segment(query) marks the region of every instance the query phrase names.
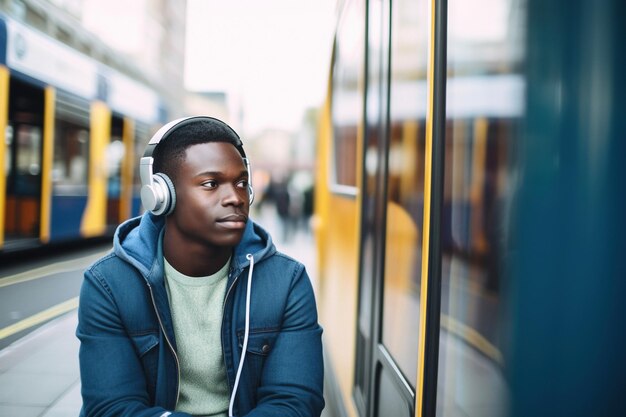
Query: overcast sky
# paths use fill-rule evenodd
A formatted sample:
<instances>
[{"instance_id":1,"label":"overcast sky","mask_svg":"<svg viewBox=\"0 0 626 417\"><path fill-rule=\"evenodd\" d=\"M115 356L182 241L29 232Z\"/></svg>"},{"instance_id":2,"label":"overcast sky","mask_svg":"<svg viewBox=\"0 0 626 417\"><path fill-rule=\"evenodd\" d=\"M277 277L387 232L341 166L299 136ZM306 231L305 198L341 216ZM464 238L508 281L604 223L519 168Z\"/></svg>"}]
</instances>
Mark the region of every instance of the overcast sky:
<instances>
[{"instance_id":1,"label":"overcast sky","mask_svg":"<svg viewBox=\"0 0 626 417\"><path fill-rule=\"evenodd\" d=\"M245 124L243 128L250 134L265 127L295 128L300 122L305 108L320 105L324 95L329 68L334 20L334 0L188 0L187 49L185 72L185 82L188 89L195 91L224 91L240 99L245 109Z\"/></svg>"}]
</instances>

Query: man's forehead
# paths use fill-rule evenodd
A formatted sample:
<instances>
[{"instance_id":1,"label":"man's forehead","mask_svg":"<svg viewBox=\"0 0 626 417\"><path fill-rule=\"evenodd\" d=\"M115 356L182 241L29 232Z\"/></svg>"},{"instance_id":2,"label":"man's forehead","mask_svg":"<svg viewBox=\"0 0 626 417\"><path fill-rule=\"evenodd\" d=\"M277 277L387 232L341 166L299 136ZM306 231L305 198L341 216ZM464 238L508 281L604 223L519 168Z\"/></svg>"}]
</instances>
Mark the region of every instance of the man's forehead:
<instances>
[{"instance_id":1,"label":"man's forehead","mask_svg":"<svg viewBox=\"0 0 626 417\"><path fill-rule=\"evenodd\" d=\"M224 141L213 141L209 142L205 142L201 143L193 144L189 146L184 150L187 155L193 154L198 152L223 153L235 153L241 157L240 153L236 146L230 142Z\"/></svg>"},{"instance_id":2,"label":"man's forehead","mask_svg":"<svg viewBox=\"0 0 626 417\"><path fill-rule=\"evenodd\" d=\"M245 163L237 148L231 142L208 142L189 146L185 151L185 164L193 166L214 166L223 168L233 166L237 169L240 167L245 167Z\"/></svg>"}]
</instances>

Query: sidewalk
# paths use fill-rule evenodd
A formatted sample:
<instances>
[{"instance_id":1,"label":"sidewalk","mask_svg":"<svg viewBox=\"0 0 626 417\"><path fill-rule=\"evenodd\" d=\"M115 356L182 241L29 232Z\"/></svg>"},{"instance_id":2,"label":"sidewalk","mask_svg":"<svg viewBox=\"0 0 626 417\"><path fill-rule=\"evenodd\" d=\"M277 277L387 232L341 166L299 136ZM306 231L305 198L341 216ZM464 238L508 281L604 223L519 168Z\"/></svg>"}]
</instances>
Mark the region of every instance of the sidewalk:
<instances>
[{"instance_id":1,"label":"sidewalk","mask_svg":"<svg viewBox=\"0 0 626 417\"><path fill-rule=\"evenodd\" d=\"M0 352L0 416L23 417L59 417L78 416L82 402L80 391L78 360L79 343L74 334L76 326L76 310L52 321L29 335L6 348Z\"/></svg>"},{"instance_id":2,"label":"sidewalk","mask_svg":"<svg viewBox=\"0 0 626 417\"><path fill-rule=\"evenodd\" d=\"M317 290L317 257L315 243L312 230L305 231L301 228L293 231L289 240L285 241L282 237L282 229L277 215L273 206L265 206L252 215L253 220L259 224L269 232L278 250L290 256L304 264L311 279L313 287Z\"/></svg>"}]
</instances>

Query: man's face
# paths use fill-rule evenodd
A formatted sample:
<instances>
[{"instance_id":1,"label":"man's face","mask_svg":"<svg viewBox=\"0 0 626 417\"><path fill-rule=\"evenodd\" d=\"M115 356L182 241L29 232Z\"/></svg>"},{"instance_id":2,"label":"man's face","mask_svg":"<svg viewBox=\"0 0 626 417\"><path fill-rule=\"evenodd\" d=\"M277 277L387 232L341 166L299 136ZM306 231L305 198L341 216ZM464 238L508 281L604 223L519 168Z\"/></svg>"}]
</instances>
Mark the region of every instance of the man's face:
<instances>
[{"instance_id":1,"label":"man's face","mask_svg":"<svg viewBox=\"0 0 626 417\"><path fill-rule=\"evenodd\" d=\"M185 160L180 166L175 184L177 202L168 227L175 227L182 237L190 242L212 247L233 247L238 244L242 237L249 212L248 181L248 172L241 156L235 147L231 143L211 142L187 147Z\"/></svg>"}]
</instances>

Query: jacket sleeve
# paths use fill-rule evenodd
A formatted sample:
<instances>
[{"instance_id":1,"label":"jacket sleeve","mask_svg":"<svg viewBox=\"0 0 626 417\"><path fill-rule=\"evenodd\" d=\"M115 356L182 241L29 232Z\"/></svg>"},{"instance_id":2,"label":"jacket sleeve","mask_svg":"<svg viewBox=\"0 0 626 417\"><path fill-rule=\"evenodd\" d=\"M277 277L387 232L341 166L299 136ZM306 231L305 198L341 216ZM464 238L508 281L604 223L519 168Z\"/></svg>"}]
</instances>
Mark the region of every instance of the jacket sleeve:
<instances>
[{"instance_id":1,"label":"jacket sleeve","mask_svg":"<svg viewBox=\"0 0 626 417\"><path fill-rule=\"evenodd\" d=\"M276 416L319 417L324 406L323 391L323 358L321 337L322 329L318 323L316 304L310 280L303 266L301 265L296 271L289 293L283 319L283 325L272 350L265 363L262 374L261 383L257 391L258 397L257 406L246 415L247 417Z\"/></svg>"},{"instance_id":2,"label":"jacket sleeve","mask_svg":"<svg viewBox=\"0 0 626 417\"><path fill-rule=\"evenodd\" d=\"M83 403L81 416L109 416L158 417L163 416L179 417L190 416L186 413L172 412L160 407L151 407L141 362L127 334L120 318L117 306L106 282L94 270L87 270L81 289L78 316L77 336L80 341L79 357Z\"/></svg>"}]
</instances>

